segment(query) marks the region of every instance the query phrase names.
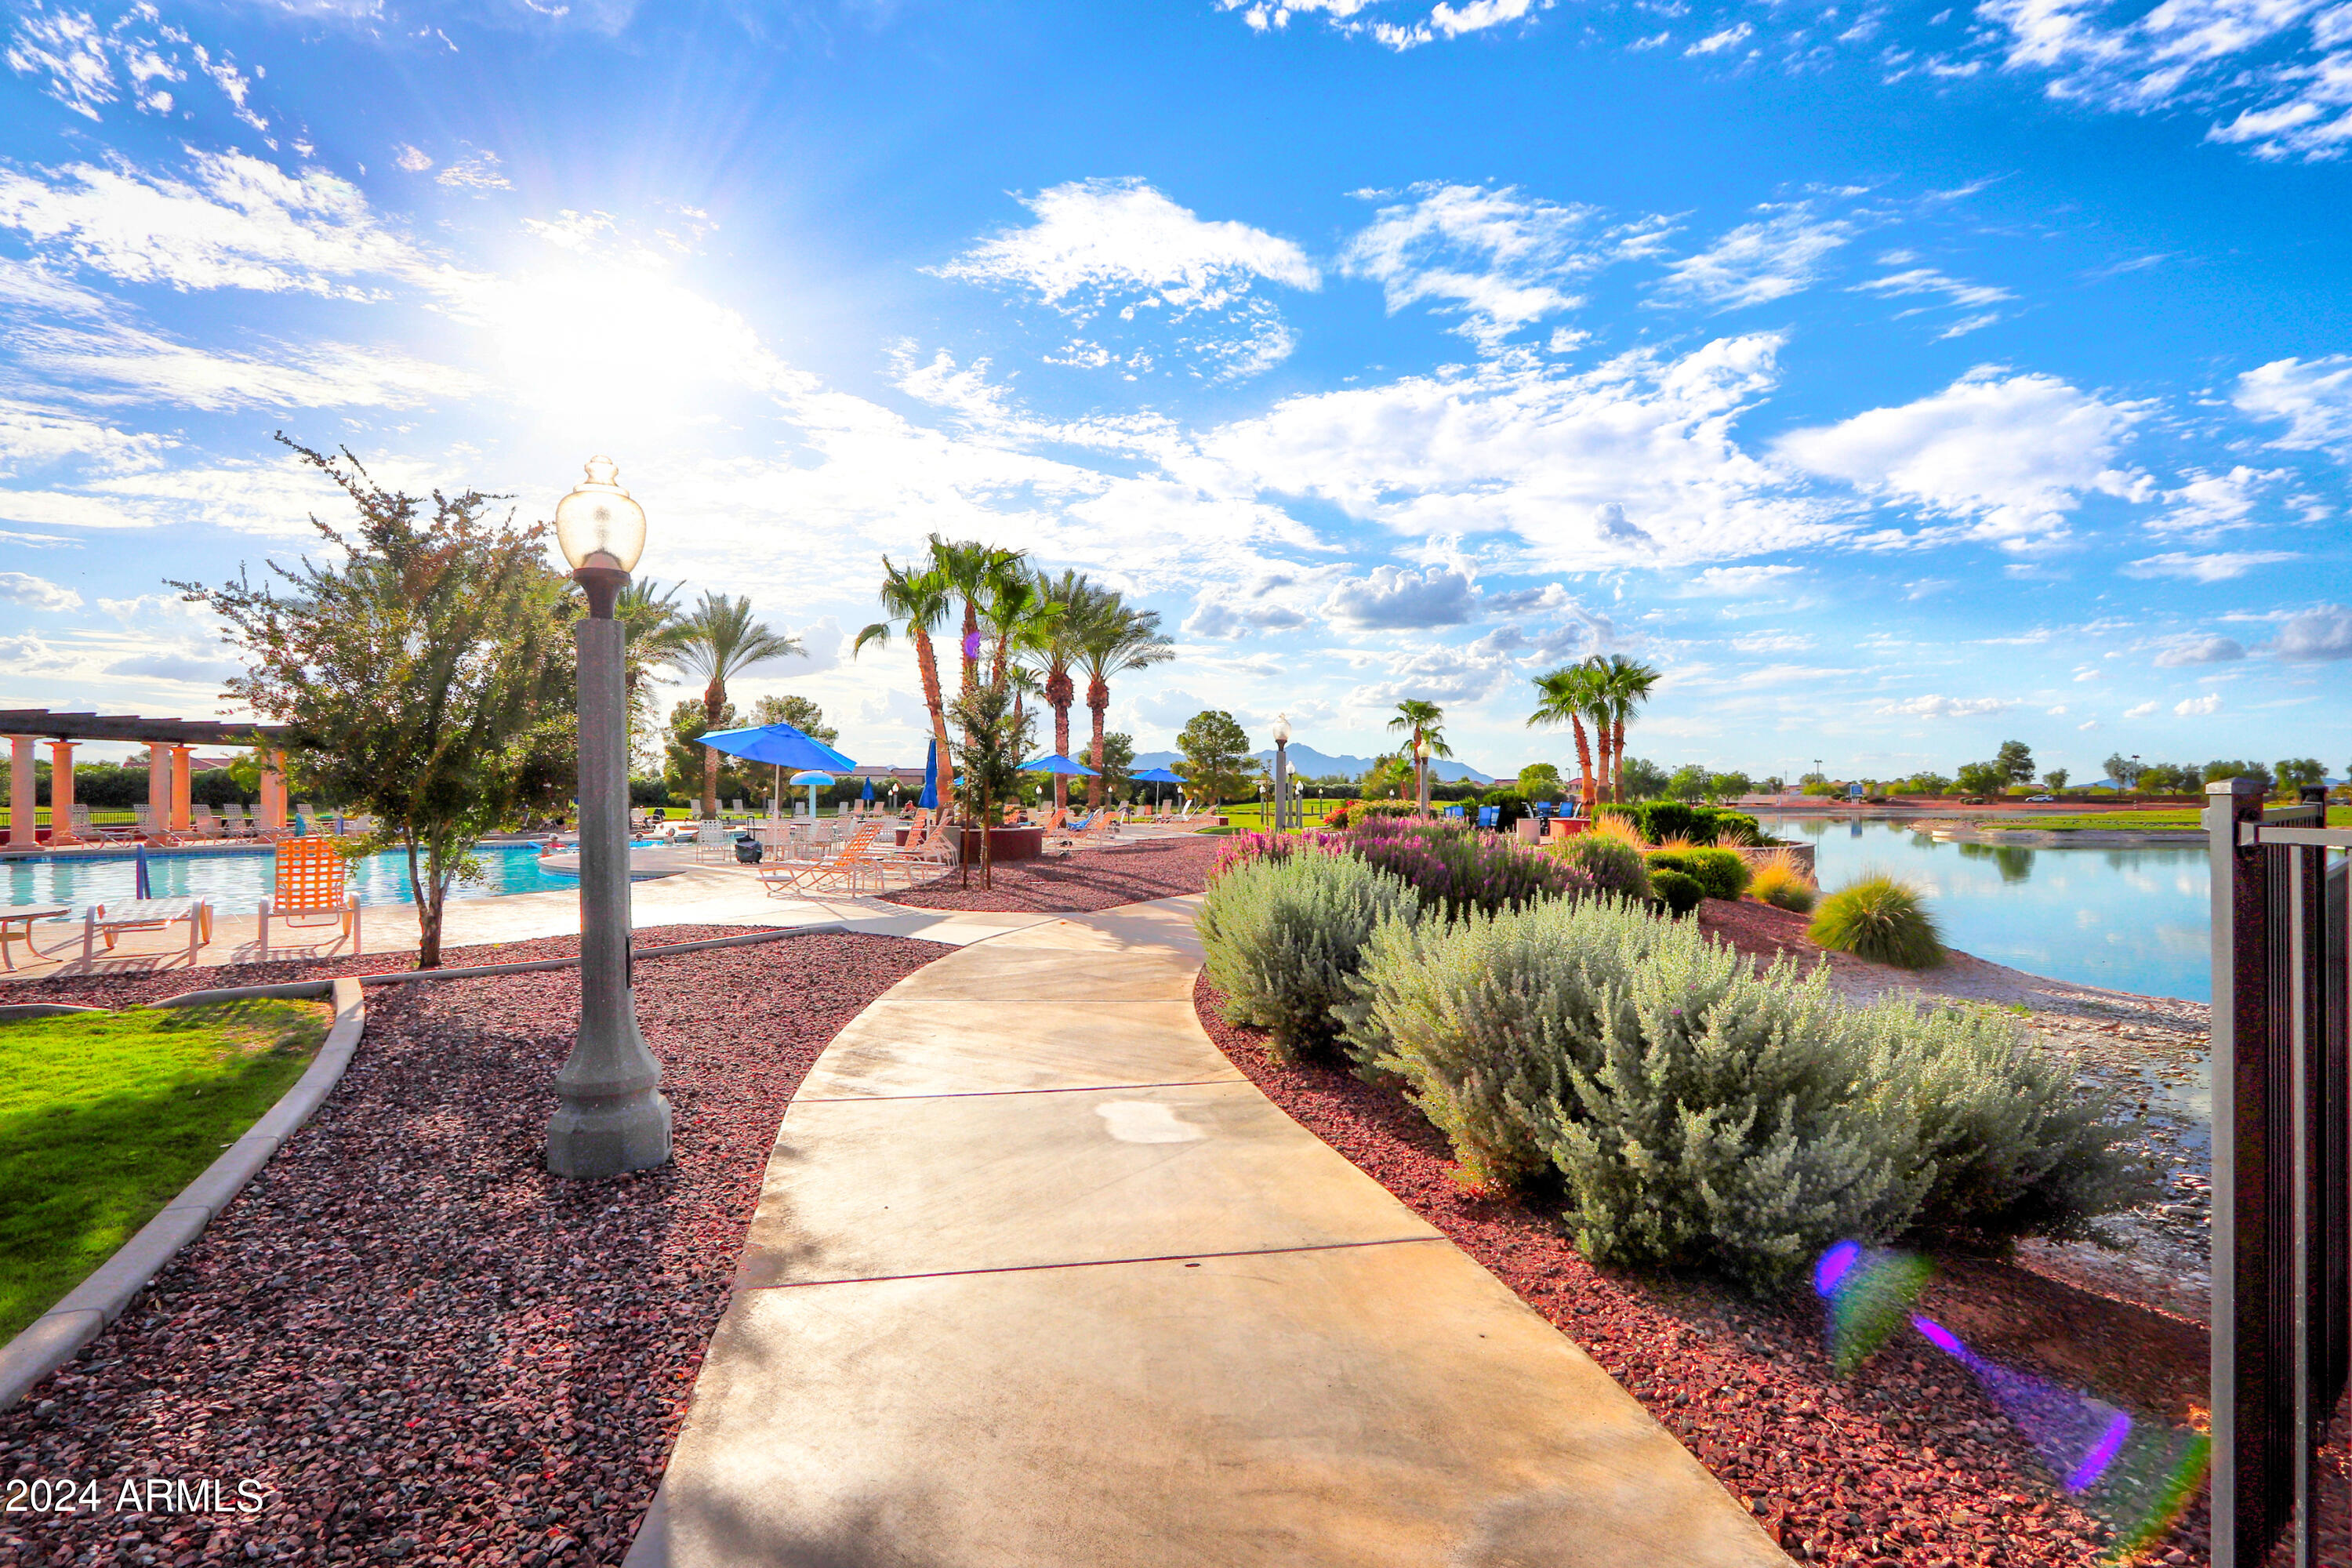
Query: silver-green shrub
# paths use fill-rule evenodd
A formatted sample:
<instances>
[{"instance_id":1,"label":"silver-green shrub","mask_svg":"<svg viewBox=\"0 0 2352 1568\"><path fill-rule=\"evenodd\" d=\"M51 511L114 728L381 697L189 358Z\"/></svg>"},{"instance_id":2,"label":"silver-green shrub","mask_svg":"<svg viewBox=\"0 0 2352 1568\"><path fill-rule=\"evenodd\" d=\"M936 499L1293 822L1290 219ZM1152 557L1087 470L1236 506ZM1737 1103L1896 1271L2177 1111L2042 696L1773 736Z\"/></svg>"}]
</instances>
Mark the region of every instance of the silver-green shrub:
<instances>
[{"instance_id":1,"label":"silver-green shrub","mask_svg":"<svg viewBox=\"0 0 2352 1568\"><path fill-rule=\"evenodd\" d=\"M1621 837L1588 832L1559 841L1553 852L1587 875L1600 893L1646 900L1653 896L1646 866L1641 848Z\"/></svg>"},{"instance_id":2,"label":"silver-green shrub","mask_svg":"<svg viewBox=\"0 0 2352 1568\"><path fill-rule=\"evenodd\" d=\"M1622 901L1557 904L1375 935L1367 950L1348 1045L1360 1063L1399 1076L1474 1179L1528 1184L1554 1169L1579 1247L1600 1262L1712 1268L1759 1287L1784 1283L1836 1239L1880 1240L1927 1223L1994 1234L2071 1231L2138 1196L2097 1101L2079 1095L2062 1068L2027 1053L2011 1024L1983 1012L1920 1011L1898 998L1862 1009L1838 1002L1822 970L1802 978L1786 963L1763 972L1696 927Z\"/></svg>"},{"instance_id":3,"label":"silver-green shrub","mask_svg":"<svg viewBox=\"0 0 2352 1568\"><path fill-rule=\"evenodd\" d=\"M1421 917L1421 897L1407 882L1351 855L1304 848L1279 858L1253 858L1230 867L1211 881L1195 925L1204 943L1208 977L1226 995L1229 1017L1268 1030L1270 1052L1285 1062L1326 1047L1339 1036L1362 945L1384 921L1409 924Z\"/></svg>"}]
</instances>

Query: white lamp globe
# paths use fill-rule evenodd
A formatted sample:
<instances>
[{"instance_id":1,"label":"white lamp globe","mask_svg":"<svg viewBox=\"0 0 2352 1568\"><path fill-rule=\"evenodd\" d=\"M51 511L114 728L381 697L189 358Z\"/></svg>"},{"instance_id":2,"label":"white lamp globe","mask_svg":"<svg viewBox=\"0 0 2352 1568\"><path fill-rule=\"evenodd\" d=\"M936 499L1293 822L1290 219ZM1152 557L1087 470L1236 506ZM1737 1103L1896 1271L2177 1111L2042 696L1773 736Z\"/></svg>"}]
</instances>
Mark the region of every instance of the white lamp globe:
<instances>
[{"instance_id":1,"label":"white lamp globe","mask_svg":"<svg viewBox=\"0 0 2352 1568\"><path fill-rule=\"evenodd\" d=\"M554 521L559 548L573 568L599 567L627 573L634 571L646 542L646 523L644 510L616 481L617 467L609 458L598 456L585 463L586 479L559 502Z\"/></svg>"},{"instance_id":2,"label":"white lamp globe","mask_svg":"<svg viewBox=\"0 0 2352 1568\"><path fill-rule=\"evenodd\" d=\"M1286 746L1291 738L1292 731L1286 715L1278 712L1272 729L1272 736L1277 746Z\"/></svg>"}]
</instances>

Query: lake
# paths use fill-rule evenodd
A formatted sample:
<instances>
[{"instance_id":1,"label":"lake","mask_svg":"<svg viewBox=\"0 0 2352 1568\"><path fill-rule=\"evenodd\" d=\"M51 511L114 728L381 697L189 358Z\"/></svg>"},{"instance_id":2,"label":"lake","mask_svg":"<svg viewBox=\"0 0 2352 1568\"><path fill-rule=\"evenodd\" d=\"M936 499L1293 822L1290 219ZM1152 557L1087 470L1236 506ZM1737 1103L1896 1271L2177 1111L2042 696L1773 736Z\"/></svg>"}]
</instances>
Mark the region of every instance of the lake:
<instances>
[{"instance_id":1,"label":"lake","mask_svg":"<svg viewBox=\"0 0 2352 1568\"><path fill-rule=\"evenodd\" d=\"M2126 848L2044 848L1940 842L1896 823L1759 814L1768 833L1816 845L1820 881L1830 891L1868 868L1886 870L1924 889L1949 946L2029 973L2109 989L2210 1002L2209 852L2202 845L2181 844Z\"/></svg>"}]
</instances>

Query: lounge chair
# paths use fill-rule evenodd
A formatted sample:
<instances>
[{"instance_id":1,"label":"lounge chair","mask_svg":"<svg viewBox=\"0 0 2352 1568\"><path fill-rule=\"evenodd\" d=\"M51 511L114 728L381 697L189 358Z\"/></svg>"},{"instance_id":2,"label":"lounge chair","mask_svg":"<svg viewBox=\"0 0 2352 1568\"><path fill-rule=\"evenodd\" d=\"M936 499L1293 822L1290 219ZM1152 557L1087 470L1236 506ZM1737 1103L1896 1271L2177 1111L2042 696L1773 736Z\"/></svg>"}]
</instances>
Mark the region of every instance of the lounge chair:
<instances>
[{"instance_id":1,"label":"lounge chair","mask_svg":"<svg viewBox=\"0 0 2352 1568\"><path fill-rule=\"evenodd\" d=\"M291 928L336 926L339 938L350 937L354 953L361 948L361 905L348 886L349 860L332 842L323 838L301 838L280 843L276 849L272 895L260 904L258 939L263 954L267 955L273 919Z\"/></svg>"},{"instance_id":2,"label":"lounge chair","mask_svg":"<svg viewBox=\"0 0 2352 1568\"><path fill-rule=\"evenodd\" d=\"M209 805L199 804L192 807L191 835L197 839L215 840L228 837L228 830L215 817Z\"/></svg>"},{"instance_id":3,"label":"lounge chair","mask_svg":"<svg viewBox=\"0 0 2352 1568\"><path fill-rule=\"evenodd\" d=\"M102 935L106 948L112 950L121 931L165 928L184 921L189 927L188 958L192 966L196 963L202 944L211 938L212 912L208 900L179 898L119 900L89 907L84 916L83 962L86 966L95 961L98 939Z\"/></svg>"},{"instance_id":4,"label":"lounge chair","mask_svg":"<svg viewBox=\"0 0 2352 1568\"><path fill-rule=\"evenodd\" d=\"M139 835L152 844L165 846L181 844L186 841L160 822L155 808L150 805L139 805L132 807L138 826Z\"/></svg>"},{"instance_id":5,"label":"lounge chair","mask_svg":"<svg viewBox=\"0 0 2352 1568\"><path fill-rule=\"evenodd\" d=\"M893 861L908 869L909 886L913 882L915 867L929 867L942 874L955 864L955 848L941 826L935 821L926 818L919 821L910 831L908 844L894 854Z\"/></svg>"},{"instance_id":6,"label":"lounge chair","mask_svg":"<svg viewBox=\"0 0 2352 1568\"><path fill-rule=\"evenodd\" d=\"M878 823L860 826L837 853L824 859L786 862L759 870L758 877L772 897L794 892L816 892L846 883L853 893L870 876L879 889L886 885L884 875L886 858L875 851L874 845L881 831Z\"/></svg>"}]
</instances>

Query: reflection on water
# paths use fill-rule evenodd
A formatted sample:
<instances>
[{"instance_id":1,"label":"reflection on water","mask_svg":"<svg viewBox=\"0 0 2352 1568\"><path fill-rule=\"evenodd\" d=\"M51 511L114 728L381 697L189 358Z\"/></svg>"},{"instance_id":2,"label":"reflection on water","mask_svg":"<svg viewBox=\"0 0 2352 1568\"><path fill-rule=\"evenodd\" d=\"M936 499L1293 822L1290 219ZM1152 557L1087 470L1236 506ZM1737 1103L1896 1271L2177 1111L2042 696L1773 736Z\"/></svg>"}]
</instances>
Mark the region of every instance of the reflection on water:
<instances>
[{"instance_id":1,"label":"reflection on water","mask_svg":"<svg viewBox=\"0 0 2352 1568\"><path fill-rule=\"evenodd\" d=\"M131 855L0 860L0 904L62 904L79 910L92 903L118 902L133 897L135 868ZM211 900L220 914L251 915L270 889L275 857L264 851L150 856L150 892L156 898L203 897ZM523 892L576 889L578 881L541 871L536 845L482 846L476 857L480 874L476 880L453 884L449 896L460 900ZM404 854L385 852L353 861L349 884L364 906L414 901Z\"/></svg>"},{"instance_id":2,"label":"reflection on water","mask_svg":"<svg viewBox=\"0 0 2352 1568\"><path fill-rule=\"evenodd\" d=\"M1764 824L1774 835L1815 843L1822 885L1832 890L1868 868L1886 870L1921 886L1929 896L1949 946L2031 973L2117 990L2206 1001L2210 997L2208 857L2202 846L2175 844L2135 848L2042 848L1943 841L1895 823L1768 816Z\"/></svg>"}]
</instances>

